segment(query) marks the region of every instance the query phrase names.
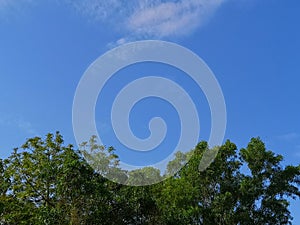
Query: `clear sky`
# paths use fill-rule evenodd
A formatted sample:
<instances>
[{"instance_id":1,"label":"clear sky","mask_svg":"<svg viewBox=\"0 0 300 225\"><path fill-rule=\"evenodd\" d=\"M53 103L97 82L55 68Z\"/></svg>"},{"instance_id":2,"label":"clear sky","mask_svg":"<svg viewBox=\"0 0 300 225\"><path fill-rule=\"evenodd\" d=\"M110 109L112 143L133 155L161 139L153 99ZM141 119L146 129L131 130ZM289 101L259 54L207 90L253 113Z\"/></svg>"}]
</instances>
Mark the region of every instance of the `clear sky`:
<instances>
[{"instance_id":1,"label":"clear sky","mask_svg":"<svg viewBox=\"0 0 300 225\"><path fill-rule=\"evenodd\" d=\"M300 0L200 0L172 1L149 0L121 1L85 0L40 1L28 0L0 0L0 157L7 157L12 149L20 145L29 137L59 130L64 136L67 143L75 143L72 127L72 106L74 94L78 83L85 70L99 56L114 47L131 41L153 39L172 41L190 49L200 56L213 71L222 88L226 102L228 118L225 138L231 140L240 147L245 147L250 138L260 136L268 148L285 157L285 164L300 164L300 93L299 89L300 79ZM124 80L115 79L116 83L106 87L106 95L104 102L97 104L97 122L99 133L106 135L107 145L112 145L106 122L102 121L107 115L107 104ZM205 105L202 112L203 140L207 137L205 129L209 124L209 113ZM300 206L299 200L292 205L294 224L300 224L300 216L296 213ZM156 105L155 109L165 107L167 112L169 106L162 106L163 102L153 98L151 105ZM141 137L148 136L143 127L135 126L136 131ZM146 70L152 73L166 73L163 65L153 70ZM137 116L135 120L142 124L147 124L148 117ZM139 116L143 110L143 104L131 112ZM170 69L168 76L176 78L180 75ZM194 89L191 83L189 92L192 96ZM138 67L131 70L126 73L137 71ZM198 101L206 101L200 96ZM150 115L157 115L155 110ZM175 132L171 139L177 137Z\"/></svg>"}]
</instances>

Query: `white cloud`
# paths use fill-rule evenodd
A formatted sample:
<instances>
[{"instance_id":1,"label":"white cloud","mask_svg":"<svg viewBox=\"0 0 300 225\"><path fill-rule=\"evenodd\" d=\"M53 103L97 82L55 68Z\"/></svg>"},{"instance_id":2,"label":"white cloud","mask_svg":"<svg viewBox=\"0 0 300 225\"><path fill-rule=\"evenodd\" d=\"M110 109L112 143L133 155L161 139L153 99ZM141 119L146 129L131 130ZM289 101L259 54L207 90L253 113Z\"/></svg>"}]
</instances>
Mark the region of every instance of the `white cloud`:
<instances>
[{"instance_id":1,"label":"white cloud","mask_svg":"<svg viewBox=\"0 0 300 225\"><path fill-rule=\"evenodd\" d=\"M98 0L68 0L78 11L94 19L110 23L116 30L127 33L131 37L153 37L160 38L184 35L188 34L203 24L219 7L225 0L144 0L133 0L129 1L119 0L112 0L108 1Z\"/></svg>"},{"instance_id":2,"label":"white cloud","mask_svg":"<svg viewBox=\"0 0 300 225\"><path fill-rule=\"evenodd\" d=\"M114 48L121 45L125 44L133 40L126 38L121 38L116 41L111 42L107 44L107 47L110 49Z\"/></svg>"},{"instance_id":3,"label":"white cloud","mask_svg":"<svg viewBox=\"0 0 300 225\"><path fill-rule=\"evenodd\" d=\"M120 42L125 42L142 38L162 38L186 35L188 35L207 21L225 0L131 0L127 1L123 0L63 0L61 1L77 10L80 13L87 16L91 19L102 23L103 24L108 24L121 35L125 35L125 37L120 39L118 43L114 43L114 45L120 45ZM15 11L15 9L21 9L27 6L42 1L32 0L0 0L0 13L6 11ZM54 5L57 1L53 1Z\"/></svg>"},{"instance_id":4,"label":"white cloud","mask_svg":"<svg viewBox=\"0 0 300 225\"><path fill-rule=\"evenodd\" d=\"M117 45L121 45L126 43L128 41L124 38L120 38L122 39L117 40L116 44L117 42Z\"/></svg>"},{"instance_id":5,"label":"white cloud","mask_svg":"<svg viewBox=\"0 0 300 225\"><path fill-rule=\"evenodd\" d=\"M160 2L154 6L148 5L144 6L133 13L128 20L128 29L138 34L149 36L154 36L163 37L181 35L188 33L204 23L205 21L211 14L222 2L222 0L184 0L186 1L172 2Z\"/></svg>"}]
</instances>

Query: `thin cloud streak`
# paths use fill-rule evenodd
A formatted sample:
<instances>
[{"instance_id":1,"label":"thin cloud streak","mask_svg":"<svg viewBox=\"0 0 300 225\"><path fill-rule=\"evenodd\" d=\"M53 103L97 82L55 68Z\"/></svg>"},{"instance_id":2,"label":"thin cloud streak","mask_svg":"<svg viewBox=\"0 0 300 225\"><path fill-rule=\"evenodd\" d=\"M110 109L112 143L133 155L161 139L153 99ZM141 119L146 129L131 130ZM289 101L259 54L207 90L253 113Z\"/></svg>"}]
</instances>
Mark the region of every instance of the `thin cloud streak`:
<instances>
[{"instance_id":1,"label":"thin cloud streak","mask_svg":"<svg viewBox=\"0 0 300 225\"><path fill-rule=\"evenodd\" d=\"M167 38L188 35L205 23L226 0L132 0L128 1L120 0L111 0L107 1L103 0L62 0L63 3L73 8L81 14L97 22L104 24L109 24L116 31L125 36L115 43L117 45L130 41L138 39L153 38ZM0 0L0 12L3 12L22 8L26 5L30 5L40 1L34 0Z\"/></svg>"},{"instance_id":2,"label":"thin cloud streak","mask_svg":"<svg viewBox=\"0 0 300 225\"><path fill-rule=\"evenodd\" d=\"M183 35L192 31L196 28L202 25L207 19L220 5L224 1L220 0L212 0L208 1L204 0L184 0L186 1L174 2L162 2L154 6L146 6L139 9L134 12L130 17L127 22L128 29L133 32L140 35L150 36L165 37Z\"/></svg>"},{"instance_id":3,"label":"thin cloud streak","mask_svg":"<svg viewBox=\"0 0 300 225\"><path fill-rule=\"evenodd\" d=\"M116 30L126 33L128 37L121 38L124 40L129 40L133 38L162 38L185 35L189 34L206 22L221 5L221 4L227 0L171 0L167 1L157 0L138 0L130 1L114 0L110 1L96 0L88 0L84 1L74 0L69 0L68 2L81 13L88 16L93 19L112 24Z\"/></svg>"}]
</instances>

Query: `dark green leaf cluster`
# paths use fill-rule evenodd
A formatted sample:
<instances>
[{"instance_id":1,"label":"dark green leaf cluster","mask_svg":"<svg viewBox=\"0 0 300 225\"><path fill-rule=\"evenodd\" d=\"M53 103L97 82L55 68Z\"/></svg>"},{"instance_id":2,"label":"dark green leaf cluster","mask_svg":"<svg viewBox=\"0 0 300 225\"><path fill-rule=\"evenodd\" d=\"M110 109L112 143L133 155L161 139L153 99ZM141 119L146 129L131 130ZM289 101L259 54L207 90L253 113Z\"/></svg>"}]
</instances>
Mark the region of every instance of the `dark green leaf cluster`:
<instances>
[{"instance_id":1,"label":"dark green leaf cluster","mask_svg":"<svg viewBox=\"0 0 300 225\"><path fill-rule=\"evenodd\" d=\"M44 138L36 137L28 139L24 145L17 149L6 159L0 161L0 224L4 225L23 224L111 224L143 224L172 225L176 224L231 225L237 224L244 225L290 224L292 219L288 208L290 200L300 198L300 166L281 166L283 157L267 150L263 142L258 138L253 138L247 147L238 151L236 145L228 141L218 148L209 149L206 142L201 142L191 151L187 153L177 152L174 160L169 163L165 175L161 175L160 170L150 167L132 171L125 171L119 168L119 160L112 147L106 148L97 144L94 136L89 142L82 144L80 151L75 150L72 145L65 145L62 136L58 133L49 134ZM199 169L199 163L210 159L209 155L217 154L216 158L207 169ZM138 186L128 186L137 182L141 184L152 179L161 179L165 181L154 185ZM129 185L122 185L102 177L115 178ZM179 171L167 179L165 178L182 167Z\"/></svg>"}]
</instances>

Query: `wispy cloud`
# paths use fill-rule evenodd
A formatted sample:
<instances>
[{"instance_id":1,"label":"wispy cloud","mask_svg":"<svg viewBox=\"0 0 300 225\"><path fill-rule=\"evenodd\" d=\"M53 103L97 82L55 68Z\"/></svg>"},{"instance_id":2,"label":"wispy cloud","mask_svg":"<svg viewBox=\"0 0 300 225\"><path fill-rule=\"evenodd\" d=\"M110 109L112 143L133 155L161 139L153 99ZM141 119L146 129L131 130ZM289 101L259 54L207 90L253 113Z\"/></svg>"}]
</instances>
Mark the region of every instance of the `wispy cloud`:
<instances>
[{"instance_id":1,"label":"wispy cloud","mask_svg":"<svg viewBox=\"0 0 300 225\"><path fill-rule=\"evenodd\" d=\"M172 37L185 36L190 34L196 29L203 25L214 13L222 4L229 0L132 0L128 1L120 0L62 0L60 1L72 7L80 13L84 15L88 18L101 24L109 24L122 38L110 44L113 45L119 45L133 40L149 38L168 38ZM24 7L41 1L33 0L0 0L0 16L7 13L7 11L14 12L19 9L23 9Z\"/></svg>"},{"instance_id":2,"label":"wispy cloud","mask_svg":"<svg viewBox=\"0 0 300 225\"><path fill-rule=\"evenodd\" d=\"M169 2L160 2L152 6L148 4L143 5L131 15L127 21L127 25L128 29L140 35L166 37L170 36L183 35L192 31L199 26L203 24L206 20L219 6L222 2L222 0L201 0L183 0L185 1Z\"/></svg>"},{"instance_id":3,"label":"wispy cloud","mask_svg":"<svg viewBox=\"0 0 300 225\"><path fill-rule=\"evenodd\" d=\"M187 35L205 23L226 0L131 0L127 1L123 0L62 0L61 2L65 3L75 9L81 14L85 15L92 20L97 21L101 24L108 24L123 37L114 43L117 45L133 40L145 38L167 38ZM30 4L40 2L36 0L0 0L0 12L4 9L18 9Z\"/></svg>"},{"instance_id":4,"label":"wispy cloud","mask_svg":"<svg viewBox=\"0 0 300 225\"><path fill-rule=\"evenodd\" d=\"M37 136L38 134L38 133L34 127L31 122L24 120L22 117L18 116L14 117L8 116L4 116L2 113L0 116L0 128L3 127L12 127L16 128L20 131L25 133L29 135Z\"/></svg>"},{"instance_id":5,"label":"wispy cloud","mask_svg":"<svg viewBox=\"0 0 300 225\"><path fill-rule=\"evenodd\" d=\"M142 38L148 38L150 37L161 38L186 35L191 33L197 28L205 23L210 16L216 11L225 0L131 0L133 1L115 0L106 1L100 0L87 0L83 1L79 0L68 0L69 3L80 12L90 17L90 18L104 22L109 22L117 30L127 33L128 37L120 39L119 42L123 43L126 40L139 37Z\"/></svg>"}]
</instances>

